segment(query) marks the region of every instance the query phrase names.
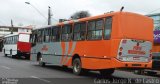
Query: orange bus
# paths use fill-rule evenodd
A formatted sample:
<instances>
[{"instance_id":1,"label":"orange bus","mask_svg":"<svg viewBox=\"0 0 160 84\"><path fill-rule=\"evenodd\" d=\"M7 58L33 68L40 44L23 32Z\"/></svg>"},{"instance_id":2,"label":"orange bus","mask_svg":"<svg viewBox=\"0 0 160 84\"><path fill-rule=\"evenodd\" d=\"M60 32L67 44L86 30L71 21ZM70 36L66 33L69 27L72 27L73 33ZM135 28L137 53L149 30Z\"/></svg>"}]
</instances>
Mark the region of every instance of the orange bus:
<instances>
[{"instance_id":1,"label":"orange bus","mask_svg":"<svg viewBox=\"0 0 160 84\"><path fill-rule=\"evenodd\" d=\"M86 70L93 70L100 71L100 74L105 75L110 75L114 72L115 68L140 68L138 69L147 68L151 68L152 64L152 56L151 49L152 51L153 33L153 21L152 19L142 15L128 12L112 12L114 13L109 13L97 16L89 17L60 23L56 25L49 26L40 28L33 30L31 38L32 44L31 53L31 57L30 59L34 61L38 61L41 66L45 66L47 64L52 64L56 65L69 67L73 68L73 73L77 75L83 74Z\"/></svg>"}]
</instances>

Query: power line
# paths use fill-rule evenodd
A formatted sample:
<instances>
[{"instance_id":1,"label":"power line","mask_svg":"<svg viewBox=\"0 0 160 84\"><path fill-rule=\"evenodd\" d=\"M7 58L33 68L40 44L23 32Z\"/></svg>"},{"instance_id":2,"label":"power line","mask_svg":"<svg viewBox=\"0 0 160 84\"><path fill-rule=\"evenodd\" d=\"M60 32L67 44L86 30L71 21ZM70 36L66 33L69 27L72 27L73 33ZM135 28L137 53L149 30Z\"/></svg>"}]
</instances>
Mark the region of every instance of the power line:
<instances>
[{"instance_id":1,"label":"power line","mask_svg":"<svg viewBox=\"0 0 160 84\"><path fill-rule=\"evenodd\" d=\"M149 14L154 12L158 10L160 10L160 8L156 9L148 13Z\"/></svg>"},{"instance_id":2,"label":"power line","mask_svg":"<svg viewBox=\"0 0 160 84\"><path fill-rule=\"evenodd\" d=\"M48 20L48 18L43 15L36 7L29 2L24 2L27 4L32 6L40 15L46 19L47 22ZM53 20L58 21L58 20L50 16Z\"/></svg>"},{"instance_id":3,"label":"power line","mask_svg":"<svg viewBox=\"0 0 160 84\"><path fill-rule=\"evenodd\" d=\"M35 6L28 2L24 2L27 4L33 7L40 15L48 21L47 17L44 16Z\"/></svg>"},{"instance_id":4,"label":"power line","mask_svg":"<svg viewBox=\"0 0 160 84\"><path fill-rule=\"evenodd\" d=\"M2 25L6 25L4 22L0 21L0 22Z\"/></svg>"}]
</instances>

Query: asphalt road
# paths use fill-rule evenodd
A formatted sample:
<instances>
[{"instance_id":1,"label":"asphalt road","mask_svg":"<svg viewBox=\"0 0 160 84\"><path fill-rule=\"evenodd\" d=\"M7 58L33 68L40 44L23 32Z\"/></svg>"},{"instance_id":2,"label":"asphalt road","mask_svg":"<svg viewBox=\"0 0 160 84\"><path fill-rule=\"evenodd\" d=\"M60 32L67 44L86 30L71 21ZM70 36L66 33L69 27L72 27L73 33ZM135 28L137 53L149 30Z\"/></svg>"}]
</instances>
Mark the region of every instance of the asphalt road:
<instances>
[{"instance_id":1,"label":"asphalt road","mask_svg":"<svg viewBox=\"0 0 160 84\"><path fill-rule=\"evenodd\" d=\"M107 78L101 78L101 77L98 72L90 72L83 76L77 76L72 73L72 69L65 69L61 67L50 65L49 65L45 67L38 66L38 63L27 60L17 59L13 59L8 57L4 57L3 53L0 53L0 84L7 84L7 82L13 82L16 84L65 84L63 83L70 84L98 84L103 83L107 84L112 83L117 84L123 82L125 82L121 80L129 80L130 82L130 79L135 82L135 79L139 80L148 79L160 79L160 76L150 76L138 75L134 74L131 72L122 71L116 70L112 76ZM160 83L159 81L158 84ZM120 79L121 81L119 81ZM137 79L138 78L140 79Z\"/></svg>"}]
</instances>

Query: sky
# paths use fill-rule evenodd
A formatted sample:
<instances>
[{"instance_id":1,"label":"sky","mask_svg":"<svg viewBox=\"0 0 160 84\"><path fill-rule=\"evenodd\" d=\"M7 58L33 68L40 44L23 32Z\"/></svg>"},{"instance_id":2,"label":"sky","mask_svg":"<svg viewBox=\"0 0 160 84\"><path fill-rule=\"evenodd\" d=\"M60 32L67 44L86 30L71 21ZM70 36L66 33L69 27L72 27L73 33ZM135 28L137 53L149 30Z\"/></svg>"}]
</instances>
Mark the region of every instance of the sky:
<instances>
[{"instance_id":1,"label":"sky","mask_svg":"<svg viewBox=\"0 0 160 84\"><path fill-rule=\"evenodd\" d=\"M0 25L10 25L11 20L12 18L14 26L22 26L35 25L40 26L47 25L47 19L46 19L48 15L48 6L50 6L52 11L52 24L55 24L59 19L63 18L68 19L74 13L78 11L84 10L87 11L93 16L105 13L111 11L119 11L122 6L124 6L124 11L133 12L145 15L147 14L154 13L160 13L160 0L0 0ZM29 4L25 4L25 2L30 2L30 6ZM38 10L38 11L36 10L37 8ZM40 13L38 12L39 10L40 12Z\"/></svg>"}]
</instances>

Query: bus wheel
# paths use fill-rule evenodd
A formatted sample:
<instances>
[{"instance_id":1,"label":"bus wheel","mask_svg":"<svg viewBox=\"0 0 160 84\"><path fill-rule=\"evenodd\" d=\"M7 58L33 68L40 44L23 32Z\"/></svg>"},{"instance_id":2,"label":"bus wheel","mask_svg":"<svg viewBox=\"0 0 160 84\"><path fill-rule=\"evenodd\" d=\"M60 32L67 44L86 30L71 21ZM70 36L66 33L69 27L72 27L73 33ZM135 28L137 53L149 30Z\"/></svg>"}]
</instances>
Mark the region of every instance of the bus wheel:
<instances>
[{"instance_id":1,"label":"bus wheel","mask_svg":"<svg viewBox=\"0 0 160 84\"><path fill-rule=\"evenodd\" d=\"M12 58L16 58L16 55L12 55Z\"/></svg>"},{"instance_id":2,"label":"bus wheel","mask_svg":"<svg viewBox=\"0 0 160 84\"><path fill-rule=\"evenodd\" d=\"M134 74L142 75L146 72L144 70L134 70Z\"/></svg>"},{"instance_id":3,"label":"bus wheel","mask_svg":"<svg viewBox=\"0 0 160 84\"><path fill-rule=\"evenodd\" d=\"M106 77L107 76L111 76L114 72L115 69L103 69L105 70L101 70L99 71L101 75Z\"/></svg>"},{"instance_id":4,"label":"bus wheel","mask_svg":"<svg viewBox=\"0 0 160 84\"><path fill-rule=\"evenodd\" d=\"M147 75L153 76L157 74L157 72L151 71L147 71Z\"/></svg>"},{"instance_id":5,"label":"bus wheel","mask_svg":"<svg viewBox=\"0 0 160 84\"><path fill-rule=\"evenodd\" d=\"M80 59L79 58L75 58L73 61L73 73L76 75L82 75L84 71L84 69L82 69L82 65Z\"/></svg>"},{"instance_id":6,"label":"bus wheel","mask_svg":"<svg viewBox=\"0 0 160 84\"><path fill-rule=\"evenodd\" d=\"M7 57L7 54L5 54L5 57Z\"/></svg>"},{"instance_id":7,"label":"bus wheel","mask_svg":"<svg viewBox=\"0 0 160 84\"><path fill-rule=\"evenodd\" d=\"M43 67L46 65L45 62L42 61L42 57L40 57L39 60L39 65Z\"/></svg>"}]
</instances>

